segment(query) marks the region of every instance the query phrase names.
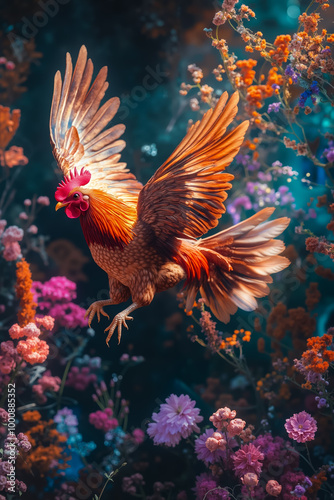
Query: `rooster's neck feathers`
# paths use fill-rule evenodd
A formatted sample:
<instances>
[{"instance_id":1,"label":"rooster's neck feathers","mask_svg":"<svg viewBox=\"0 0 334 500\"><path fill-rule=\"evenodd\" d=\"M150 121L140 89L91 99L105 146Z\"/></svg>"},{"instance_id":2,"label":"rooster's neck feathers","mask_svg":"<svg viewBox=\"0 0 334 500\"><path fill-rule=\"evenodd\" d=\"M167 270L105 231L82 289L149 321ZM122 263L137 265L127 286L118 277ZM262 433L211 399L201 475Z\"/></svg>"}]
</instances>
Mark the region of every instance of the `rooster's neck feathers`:
<instances>
[{"instance_id":1,"label":"rooster's neck feathers","mask_svg":"<svg viewBox=\"0 0 334 500\"><path fill-rule=\"evenodd\" d=\"M132 230L137 218L136 208L132 205L125 203L118 199L109 195L101 190L89 190L90 208L80 216L80 221L85 238L88 245L97 244L110 248L123 248L132 240L134 235Z\"/></svg>"}]
</instances>

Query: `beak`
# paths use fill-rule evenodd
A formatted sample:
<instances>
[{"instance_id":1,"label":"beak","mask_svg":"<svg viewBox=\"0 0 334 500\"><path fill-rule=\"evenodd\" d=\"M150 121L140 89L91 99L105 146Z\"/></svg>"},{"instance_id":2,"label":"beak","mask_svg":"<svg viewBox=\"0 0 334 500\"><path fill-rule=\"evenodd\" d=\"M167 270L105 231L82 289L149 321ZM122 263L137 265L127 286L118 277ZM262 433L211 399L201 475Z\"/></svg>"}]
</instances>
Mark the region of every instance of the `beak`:
<instances>
[{"instance_id":1,"label":"beak","mask_svg":"<svg viewBox=\"0 0 334 500\"><path fill-rule=\"evenodd\" d=\"M68 203L64 203L58 202L56 205L55 210L58 211L59 209L64 207L68 205L70 203L66 202Z\"/></svg>"}]
</instances>

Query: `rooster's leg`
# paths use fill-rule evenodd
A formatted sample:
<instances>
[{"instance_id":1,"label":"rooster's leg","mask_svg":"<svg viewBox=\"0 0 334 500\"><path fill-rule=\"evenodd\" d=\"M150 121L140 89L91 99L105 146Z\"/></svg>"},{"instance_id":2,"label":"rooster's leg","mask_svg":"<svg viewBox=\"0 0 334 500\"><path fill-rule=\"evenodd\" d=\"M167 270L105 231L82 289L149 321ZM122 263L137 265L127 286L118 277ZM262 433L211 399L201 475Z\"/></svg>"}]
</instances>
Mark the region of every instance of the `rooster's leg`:
<instances>
[{"instance_id":1,"label":"rooster's leg","mask_svg":"<svg viewBox=\"0 0 334 500\"><path fill-rule=\"evenodd\" d=\"M120 342L122 331L122 326L126 327L127 330L129 328L128 327L126 323L126 320L130 320L134 319L130 316L127 315L130 313L141 306L138 303L134 302L128 307L124 310L116 315L113 320L111 324L105 330L105 332L109 331L108 335L106 339L106 342L109 348L109 341L113 334L116 328L118 328L118 345Z\"/></svg>"},{"instance_id":2,"label":"rooster's leg","mask_svg":"<svg viewBox=\"0 0 334 500\"><path fill-rule=\"evenodd\" d=\"M109 299L108 300L104 300L93 302L87 310L84 317L88 317L88 321L89 327L96 313L97 314L98 320L99 323L100 321L100 315L106 316L109 320L109 316L103 309L104 306L111 305L115 303L113 300Z\"/></svg>"}]
</instances>

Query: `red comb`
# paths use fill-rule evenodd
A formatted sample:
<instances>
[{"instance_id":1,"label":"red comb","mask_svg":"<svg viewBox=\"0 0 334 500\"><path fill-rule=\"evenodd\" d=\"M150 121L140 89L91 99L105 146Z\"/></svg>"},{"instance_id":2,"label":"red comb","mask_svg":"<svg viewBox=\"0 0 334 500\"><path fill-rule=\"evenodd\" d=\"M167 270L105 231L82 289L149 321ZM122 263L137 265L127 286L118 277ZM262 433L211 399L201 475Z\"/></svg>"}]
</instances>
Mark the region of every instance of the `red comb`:
<instances>
[{"instance_id":1,"label":"red comb","mask_svg":"<svg viewBox=\"0 0 334 500\"><path fill-rule=\"evenodd\" d=\"M91 173L87 170L81 169L80 174L75 167L66 178L64 176L64 180L60 182L55 194L55 199L59 202L64 201L68 196L71 191L77 187L79 187L88 184L91 178Z\"/></svg>"}]
</instances>

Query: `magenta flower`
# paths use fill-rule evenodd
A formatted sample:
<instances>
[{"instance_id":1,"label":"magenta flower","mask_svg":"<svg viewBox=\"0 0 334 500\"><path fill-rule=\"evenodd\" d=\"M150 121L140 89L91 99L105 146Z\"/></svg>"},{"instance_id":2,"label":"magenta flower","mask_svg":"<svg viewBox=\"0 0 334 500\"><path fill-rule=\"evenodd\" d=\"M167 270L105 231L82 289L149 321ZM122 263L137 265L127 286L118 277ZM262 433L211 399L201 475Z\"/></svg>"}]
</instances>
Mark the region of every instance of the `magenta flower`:
<instances>
[{"instance_id":1,"label":"magenta flower","mask_svg":"<svg viewBox=\"0 0 334 500\"><path fill-rule=\"evenodd\" d=\"M285 427L287 431L289 438L293 439L299 443L304 443L308 441L312 441L315 437L315 433L317 430L317 425L316 421L308 412L302 411L301 413L295 414L290 418L286 420Z\"/></svg>"},{"instance_id":2,"label":"magenta flower","mask_svg":"<svg viewBox=\"0 0 334 500\"><path fill-rule=\"evenodd\" d=\"M253 473L257 475L261 473L262 468L262 464L261 462L264 458L264 454L260 451L260 447L256 447L251 443L244 445L236 452L232 458L234 463L234 469L236 474L241 477L248 473Z\"/></svg>"},{"instance_id":3,"label":"magenta flower","mask_svg":"<svg viewBox=\"0 0 334 500\"><path fill-rule=\"evenodd\" d=\"M181 438L187 438L194 432L200 432L197 424L204 419L199 414L199 409L195 407L195 402L190 399L188 395L181 394L179 397L173 394L166 399L166 403L161 405L159 413L153 413L152 418L154 422L149 424L147 432L151 438L153 438L155 444L164 444L168 446L174 446L180 442Z\"/></svg>"}]
</instances>

